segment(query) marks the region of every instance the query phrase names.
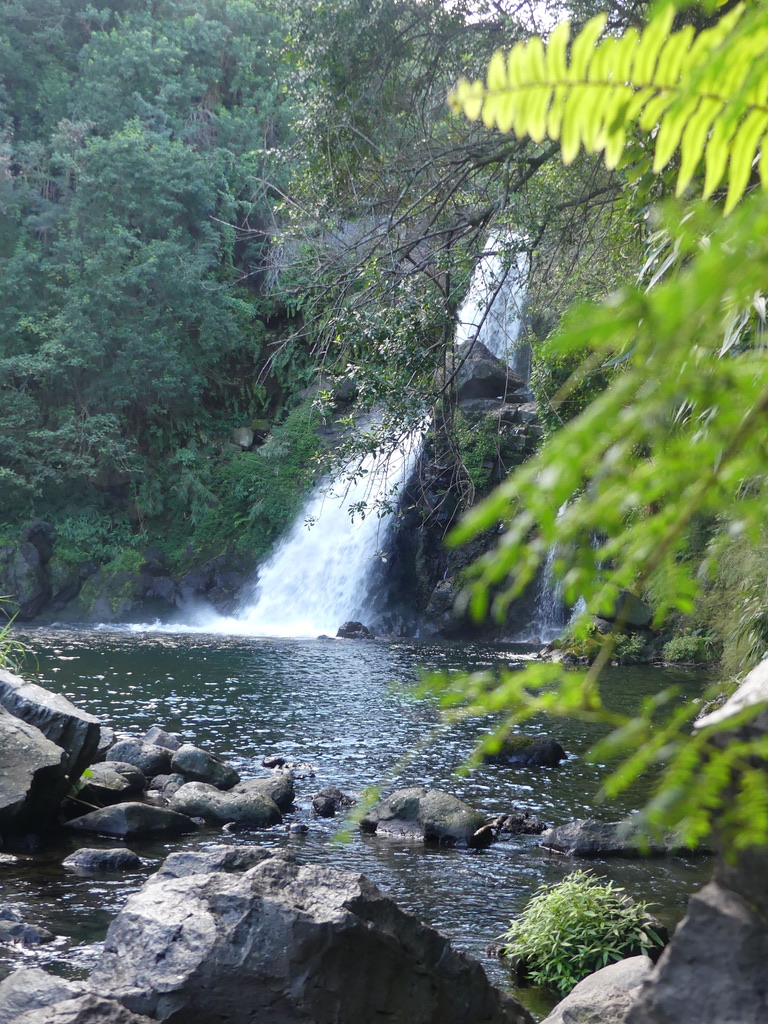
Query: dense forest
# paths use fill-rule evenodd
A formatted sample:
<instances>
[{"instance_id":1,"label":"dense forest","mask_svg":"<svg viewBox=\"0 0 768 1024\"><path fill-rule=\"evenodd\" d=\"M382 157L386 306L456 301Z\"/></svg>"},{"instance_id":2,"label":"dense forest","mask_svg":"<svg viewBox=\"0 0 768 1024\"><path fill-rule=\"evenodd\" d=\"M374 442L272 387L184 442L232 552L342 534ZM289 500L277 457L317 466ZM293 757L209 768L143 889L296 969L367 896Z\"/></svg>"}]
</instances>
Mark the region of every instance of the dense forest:
<instances>
[{"instance_id":1,"label":"dense forest","mask_svg":"<svg viewBox=\"0 0 768 1024\"><path fill-rule=\"evenodd\" d=\"M550 28L564 12L555 5L440 3L435 0L335 0L323 4L210 0L133 0L86 8L71 0L21 0L4 4L0 24L3 51L0 360L3 590L19 590L14 546L37 519L52 526L56 543L48 572L60 604L81 590L84 576L138 569L151 554L176 576L226 554L252 564L263 558L294 517L310 482L332 462L352 464L359 448L385 450L416 425L431 423L427 458L439 465L450 508L431 535L433 543L499 479L500 440L491 426L468 423L452 397L454 324L478 258L491 237L508 266L523 257L530 271L523 333L533 347L533 388L545 437L555 440L597 398L631 382L625 341L599 345L600 323L582 347L549 344L575 300L602 300L623 286L656 287L685 268L698 227L676 238L663 205L676 189L677 156L665 169L653 168L652 138L634 129L618 168L582 150L562 165L559 139L500 134L451 111L445 98L459 77L480 78L497 48ZM722 659L729 672L745 668L763 648L766 548L759 528L736 529L724 502L700 502L663 559L646 574L630 558L620 583L661 611L657 632L681 661ZM590 523L585 514L564 543L559 571L567 572L568 543L594 553L594 536L618 536L605 499ZM625 521L654 523L670 494L662 486L638 491L620 512ZM583 466L560 452L561 463L577 467L546 500L545 524L584 483ZM654 437L628 431L624 457L637 467L654 465ZM614 34L643 24L644 5L614 3L606 29ZM327 427L377 408L379 427L345 441ZM693 32L718 23L722 11L677 14ZM529 581L551 540L546 527L519 576ZM565 11L581 26L597 10L588 1ZM573 650L588 655L597 642L589 632L573 639ZM590 591L578 570L569 577L571 598ZM600 415L621 418L630 393ZM605 548L603 565L619 555L618 540ZM646 638L623 646L628 658L638 654Z\"/></svg>"}]
</instances>

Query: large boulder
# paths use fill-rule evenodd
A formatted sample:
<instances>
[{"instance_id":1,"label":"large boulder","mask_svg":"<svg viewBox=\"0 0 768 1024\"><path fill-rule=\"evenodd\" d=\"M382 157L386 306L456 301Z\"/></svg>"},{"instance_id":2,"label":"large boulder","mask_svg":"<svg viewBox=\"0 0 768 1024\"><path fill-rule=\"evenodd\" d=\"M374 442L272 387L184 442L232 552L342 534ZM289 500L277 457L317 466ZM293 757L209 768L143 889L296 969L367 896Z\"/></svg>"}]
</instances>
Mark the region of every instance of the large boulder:
<instances>
[{"instance_id":1,"label":"large boulder","mask_svg":"<svg viewBox=\"0 0 768 1024\"><path fill-rule=\"evenodd\" d=\"M547 830L542 836L540 847L554 852L575 857L633 857L671 855L692 852L682 842L679 836L669 833L661 837L649 838L639 825L633 823L631 819L618 822L604 822L593 819L581 819Z\"/></svg>"},{"instance_id":2,"label":"large boulder","mask_svg":"<svg viewBox=\"0 0 768 1024\"><path fill-rule=\"evenodd\" d=\"M423 787L413 787L396 791L366 814L360 823L362 831L392 838L453 845L483 846L490 842L491 836L484 828L485 820L483 815L453 795Z\"/></svg>"},{"instance_id":3,"label":"large boulder","mask_svg":"<svg viewBox=\"0 0 768 1024\"><path fill-rule=\"evenodd\" d=\"M531 737L521 734L512 734L505 737L499 750L485 755L484 760L489 763L513 766L555 767L568 756L560 744L555 740L546 736Z\"/></svg>"},{"instance_id":4,"label":"large boulder","mask_svg":"<svg viewBox=\"0 0 768 1024\"><path fill-rule=\"evenodd\" d=\"M147 779L158 775L170 773L173 752L170 748L136 738L128 737L122 737L108 751L109 760L126 762L140 768Z\"/></svg>"},{"instance_id":5,"label":"large boulder","mask_svg":"<svg viewBox=\"0 0 768 1024\"><path fill-rule=\"evenodd\" d=\"M0 548L0 585L3 594L9 597L9 614L16 613L19 620L27 621L35 618L46 604L51 595L50 584L39 550L31 541L21 540L20 542Z\"/></svg>"},{"instance_id":6,"label":"large boulder","mask_svg":"<svg viewBox=\"0 0 768 1024\"><path fill-rule=\"evenodd\" d=\"M628 1011L639 995L640 987L653 971L653 964L650 958L643 956L634 956L603 968L585 978L563 999L545 1019L541 1024L625 1024Z\"/></svg>"},{"instance_id":7,"label":"large boulder","mask_svg":"<svg viewBox=\"0 0 768 1024\"><path fill-rule=\"evenodd\" d=\"M49 974L40 968L20 968L0 982L0 1020L4 1024L16 1020L22 1013L47 1007L51 1005L83 994L84 986Z\"/></svg>"},{"instance_id":8,"label":"large boulder","mask_svg":"<svg viewBox=\"0 0 768 1024\"><path fill-rule=\"evenodd\" d=\"M13 1019L13 1024L156 1024L145 1016L135 1014L116 1001L91 993L88 993L38 1009L30 1010Z\"/></svg>"},{"instance_id":9,"label":"large boulder","mask_svg":"<svg viewBox=\"0 0 768 1024\"><path fill-rule=\"evenodd\" d=\"M126 839L135 838L146 838L164 835L178 835L196 831L197 825L188 816L170 809L156 807L136 802L128 802L96 810L69 821L66 827L77 831Z\"/></svg>"},{"instance_id":10,"label":"large boulder","mask_svg":"<svg viewBox=\"0 0 768 1024\"><path fill-rule=\"evenodd\" d=\"M132 851L123 847L105 849L82 847L64 859L62 866L65 870L81 875L86 875L140 870L142 866L141 858Z\"/></svg>"},{"instance_id":11,"label":"large boulder","mask_svg":"<svg viewBox=\"0 0 768 1024\"><path fill-rule=\"evenodd\" d=\"M185 815L202 818L207 822L218 824L234 823L246 828L266 828L282 822L282 815L275 801L259 786L247 781L225 792L205 783L188 783L179 788L172 796L169 802L170 809Z\"/></svg>"},{"instance_id":12,"label":"large boulder","mask_svg":"<svg viewBox=\"0 0 768 1024\"><path fill-rule=\"evenodd\" d=\"M456 355L458 365L455 375L457 398L460 403L474 399L493 399L508 401L511 396L525 391L525 382L487 349L481 342L475 341L469 349L461 348Z\"/></svg>"},{"instance_id":13,"label":"large boulder","mask_svg":"<svg viewBox=\"0 0 768 1024\"><path fill-rule=\"evenodd\" d=\"M95 759L99 744L101 724L98 718L79 709L65 697L51 692L4 669L0 669L0 704L15 716L40 730L49 740L65 751L64 769L70 780L76 780Z\"/></svg>"},{"instance_id":14,"label":"large boulder","mask_svg":"<svg viewBox=\"0 0 768 1024\"><path fill-rule=\"evenodd\" d=\"M532 1018L513 998L491 986L477 961L452 949L447 939L402 910L365 877L314 865L300 866L284 854L266 858L243 873L200 873L153 882L131 897L109 929L100 962L88 985L165 1024L253 1024L259 1020L290 1024L355 1024L376 1020L402 1024L531 1024Z\"/></svg>"},{"instance_id":15,"label":"large boulder","mask_svg":"<svg viewBox=\"0 0 768 1024\"><path fill-rule=\"evenodd\" d=\"M45 832L51 824L57 807L67 790L69 783L65 770L65 751L44 736L38 728L0 708L0 836L28 831Z\"/></svg>"},{"instance_id":16,"label":"large boulder","mask_svg":"<svg viewBox=\"0 0 768 1024\"><path fill-rule=\"evenodd\" d=\"M146 787L146 779L143 772L137 766L117 761L105 761L94 764L90 767L82 785L77 794L77 799L87 805L101 807L124 801L143 792Z\"/></svg>"},{"instance_id":17,"label":"large boulder","mask_svg":"<svg viewBox=\"0 0 768 1024\"><path fill-rule=\"evenodd\" d=\"M230 789L240 781L240 777L236 770L224 762L221 758L202 749L192 744L183 744L174 752L171 762L171 772L183 775L188 782L203 782L214 786L218 789L225 790Z\"/></svg>"}]
</instances>

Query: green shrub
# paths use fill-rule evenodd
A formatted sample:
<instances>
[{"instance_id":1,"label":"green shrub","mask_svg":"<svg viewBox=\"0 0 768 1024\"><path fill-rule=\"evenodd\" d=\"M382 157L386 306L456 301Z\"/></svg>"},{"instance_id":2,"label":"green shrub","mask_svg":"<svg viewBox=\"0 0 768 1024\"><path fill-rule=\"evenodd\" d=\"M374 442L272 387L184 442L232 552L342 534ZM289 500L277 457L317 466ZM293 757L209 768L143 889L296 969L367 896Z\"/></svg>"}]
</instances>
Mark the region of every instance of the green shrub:
<instances>
[{"instance_id":1,"label":"green shrub","mask_svg":"<svg viewBox=\"0 0 768 1024\"><path fill-rule=\"evenodd\" d=\"M609 964L662 945L662 941L652 927L646 903L632 901L622 889L601 881L587 872L575 871L555 886L541 885L521 916L502 937L504 954L517 958L520 971L531 984L551 987L565 993L589 974Z\"/></svg>"},{"instance_id":2,"label":"green shrub","mask_svg":"<svg viewBox=\"0 0 768 1024\"><path fill-rule=\"evenodd\" d=\"M689 633L675 636L664 645L662 654L665 660L675 662L690 662L699 663L713 660L714 654L712 643L709 639L699 635Z\"/></svg>"},{"instance_id":3,"label":"green shrub","mask_svg":"<svg viewBox=\"0 0 768 1024\"><path fill-rule=\"evenodd\" d=\"M631 664L644 662L648 660L646 656L646 643L642 635L636 634L629 635L621 634L616 639L613 654L614 658L625 664Z\"/></svg>"}]
</instances>

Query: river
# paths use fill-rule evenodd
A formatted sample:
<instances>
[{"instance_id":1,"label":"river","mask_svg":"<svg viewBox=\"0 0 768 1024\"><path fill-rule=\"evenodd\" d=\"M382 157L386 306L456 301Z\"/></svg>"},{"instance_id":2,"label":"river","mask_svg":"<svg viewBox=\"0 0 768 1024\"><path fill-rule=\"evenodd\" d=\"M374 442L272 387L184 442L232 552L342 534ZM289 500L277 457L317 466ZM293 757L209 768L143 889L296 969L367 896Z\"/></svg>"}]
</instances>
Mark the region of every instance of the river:
<instances>
[{"instance_id":1,"label":"river","mask_svg":"<svg viewBox=\"0 0 768 1024\"><path fill-rule=\"evenodd\" d=\"M2 867L4 902L59 936L54 943L24 952L22 961L76 977L93 967L108 924L122 904L169 851L192 844L253 843L291 849L299 858L365 873L406 908L450 936L456 945L479 958L494 981L509 985L507 970L485 951L542 882L556 882L579 864L539 850L537 837L517 836L482 851L428 849L383 841L354 832L339 842L344 820L314 817L310 796L329 784L356 795L366 786L423 784L448 790L490 815L523 807L552 825L593 814L609 821L641 806L649 787L640 784L618 801L596 807L595 794L607 768L583 760L595 730L580 723L539 724L564 745L569 759L553 771L486 765L460 776L456 772L487 725L476 722L453 727L422 747L439 722L435 700L415 693L422 668L453 672L511 662L521 653L514 646L409 640L353 641L280 639L98 627L35 629L19 635L30 651L23 673L121 730L140 734L155 723L225 758L245 777L265 774L261 758L273 753L310 766L296 782L297 810L285 822L306 822L306 834L288 832L285 825L257 833L222 834L219 829L205 829L193 837L162 844L130 844L146 860L143 872L97 880L67 875L60 868L61 859L83 841L68 839L14 868ZM626 887L630 895L648 900L664 923L671 927L684 913L688 895L708 878L711 867L706 858L676 857L643 861L596 860L590 867ZM701 674L639 667L611 669L605 678L606 701L619 710L629 710L641 697L676 682L684 699L696 699L706 682ZM552 1003L546 995L529 992L522 997L534 1012L543 1015ZM19 964L20 950L0 947L0 975Z\"/></svg>"}]
</instances>

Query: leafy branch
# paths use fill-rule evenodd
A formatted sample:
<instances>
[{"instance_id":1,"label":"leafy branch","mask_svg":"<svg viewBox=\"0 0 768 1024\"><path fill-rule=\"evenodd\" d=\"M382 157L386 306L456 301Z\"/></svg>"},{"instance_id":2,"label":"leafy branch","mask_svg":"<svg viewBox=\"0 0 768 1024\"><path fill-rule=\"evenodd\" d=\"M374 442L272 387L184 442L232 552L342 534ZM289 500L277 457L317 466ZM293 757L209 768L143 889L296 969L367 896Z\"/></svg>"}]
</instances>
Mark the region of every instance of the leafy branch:
<instances>
[{"instance_id":1,"label":"leafy branch","mask_svg":"<svg viewBox=\"0 0 768 1024\"><path fill-rule=\"evenodd\" d=\"M506 56L499 50L489 63L486 83L462 78L448 99L454 110L501 131L540 142L547 138L561 141L563 161L572 163L582 146L589 153L604 152L607 168L617 167L626 149L628 129L635 124L644 132L655 131L654 173L665 169L679 148L678 195L688 187L703 157L705 163L704 198L711 196L720 185L728 167L728 191L725 210L730 213L747 188L756 152L760 148L759 173L763 188L768 187L768 150L762 145L768 130L768 69L764 60L768 44L768 11L762 3L748 8L742 3L722 17L715 25L696 34L691 24L672 32L676 8L672 4L657 14L641 32L631 27L621 37L603 36L607 15L592 18L570 44L571 24L563 21L545 42L538 36L516 44Z\"/></svg>"}]
</instances>

